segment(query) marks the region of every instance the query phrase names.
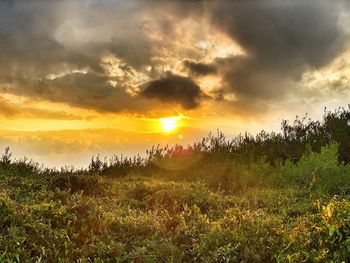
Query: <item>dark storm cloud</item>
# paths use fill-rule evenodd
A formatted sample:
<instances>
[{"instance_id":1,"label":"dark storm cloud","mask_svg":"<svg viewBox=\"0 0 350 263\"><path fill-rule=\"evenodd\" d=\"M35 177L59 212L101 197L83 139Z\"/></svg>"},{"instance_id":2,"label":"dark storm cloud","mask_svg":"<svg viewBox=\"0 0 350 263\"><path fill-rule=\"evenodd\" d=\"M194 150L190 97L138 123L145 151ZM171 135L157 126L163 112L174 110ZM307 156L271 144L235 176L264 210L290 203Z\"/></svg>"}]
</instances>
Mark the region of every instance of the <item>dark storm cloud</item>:
<instances>
[{"instance_id":1,"label":"dark storm cloud","mask_svg":"<svg viewBox=\"0 0 350 263\"><path fill-rule=\"evenodd\" d=\"M185 60L183 63L186 68L192 73L196 75L207 75L216 73L217 70L216 65L197 62L189 60Z\"/></svg>"},{"instance_id":2,"label":"dark storm cloud","mask_svg":"<svg viewBox=\"0 0 350 263\"><path fill-rule=\"evenodd\" d=\"M64 102L74 106L90 109L94 109L103 112L118 112L125 111L126 109L139 112L150 109L149 103L141 98L135 99L121 88L114 87L108 83L109 78L92 73L82 74L84 73L75 73L52 79L43 79L35 80L28 78L17 79L13 85L9 87L4 91L18 95L22 95L34 98L40 97L40 98L54 102Z\"/></svg>"},{"instance_id":3,"label":"dark storm cloud","mask_svg":"<svg viewBox=\"0 0 350 263\"><path fill-rule=\"evenodd\" d=\"M200 88L194 81L189 78L173 75L169 75L165 77L157 80L151 81L145 85L140 94L148 98L155 98L163 102L180 104L183 108L187 109L191 109L197 107L199 103L199 101L203 96Z\"/></svg>"},{"instance_id":4,"label":"dark storm cloud","mask_svg":"<svg viewBox=\"0 0 350 263\"><path fill-rule=\"evenodd\" d=\"M267 100L278 99L292 91L304 71L309 68L314 69L326 65L342 51L348 37L344 32L339 24L339 16L345 9L342 1L282 1L268 0L266 1L214 1L208 4L210 8L212 21L221 30L225 32L241 45L248 53L248 57L242 56L219 60L220 68L229 89L234 91L239 99L260 98Z\"/></svg>"}]
</instances>

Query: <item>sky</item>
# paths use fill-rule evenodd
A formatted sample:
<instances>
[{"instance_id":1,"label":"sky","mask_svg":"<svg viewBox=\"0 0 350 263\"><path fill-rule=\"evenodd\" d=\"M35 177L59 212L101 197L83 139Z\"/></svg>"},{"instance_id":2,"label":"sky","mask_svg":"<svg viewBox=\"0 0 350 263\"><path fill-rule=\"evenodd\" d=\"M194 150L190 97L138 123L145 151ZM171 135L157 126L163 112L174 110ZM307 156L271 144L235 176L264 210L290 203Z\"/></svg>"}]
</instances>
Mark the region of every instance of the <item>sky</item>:
<instances>
[{"instance_id":1,"label":"sky","mask_svg":"<svg viewBox=\"0 0 350 263\"><path fill-rule=\"evenodd\" d=\"M200 0L1 0L0 5L0 150L8 146L17 158L26 156L51 167L68 165L87 166L92 155L110 156L114 154L133 155L137 153L144 154L146 149L157 144L188 144L220 128L229 137L248 131L254 134L263 129L269 131L278 130L281 120L306 115L316 119L321 118L325 107L331 110L341 106L346 108L350 101L350 3L345 0L324 1L320 0L283 0L246 1L224 0L208 1Z\"/></svg>"}]
</instances>

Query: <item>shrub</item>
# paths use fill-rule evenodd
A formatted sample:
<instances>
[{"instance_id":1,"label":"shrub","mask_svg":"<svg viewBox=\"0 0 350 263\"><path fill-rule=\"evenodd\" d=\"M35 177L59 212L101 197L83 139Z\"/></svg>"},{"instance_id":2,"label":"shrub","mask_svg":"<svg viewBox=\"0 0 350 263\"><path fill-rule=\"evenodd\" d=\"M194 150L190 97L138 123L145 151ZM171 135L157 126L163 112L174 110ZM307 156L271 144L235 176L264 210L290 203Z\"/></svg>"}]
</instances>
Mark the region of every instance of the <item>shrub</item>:
<instances>
[{"instance_id":1,"label":"shrub","mask_svg":"<svg viewBox=\"0 0 350 263\"><path fill-rule=\"evenodd\" d=\"M350 258L350 220L349 216L350 212L350 202L348 201L334 199L324 205L317 203L318 209L318 213L313 215L307 214L301 218L299 222L290 232L287 236L289 238L284 242L287 244L278 256L279 262L349 262Z\"/></svg>"},{"instance_id":2,"label":"shrub","mask_svg":"<svg viewBox=\"0 0 350 263\"><path fill-rule=\"evenodd\" d=\"M338 163L338 149L339 145L336 143L333 143L321 148L321 152L317 153L313 152L309 149L296 164L289 161L285 163L285 171L286 179L285 183L291 182L305 188L322 190L334 194L346 194L350 189L350 179L348 171L348 167Z\"/></svg>"}]
</instances>

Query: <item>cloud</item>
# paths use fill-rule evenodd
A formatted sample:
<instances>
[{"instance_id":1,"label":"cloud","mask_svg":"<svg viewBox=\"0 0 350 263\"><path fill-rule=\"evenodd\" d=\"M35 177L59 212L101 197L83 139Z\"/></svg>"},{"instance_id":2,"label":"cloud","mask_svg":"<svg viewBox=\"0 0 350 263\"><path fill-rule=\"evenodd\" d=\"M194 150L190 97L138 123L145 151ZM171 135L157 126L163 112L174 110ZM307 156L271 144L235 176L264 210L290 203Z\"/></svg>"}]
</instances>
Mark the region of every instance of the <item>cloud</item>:
<instances>
[{"instance_id":1,"label":"cloud","mask_svg":"<svg viewBox=\"0 0 350 263\"><path fill-rule=\"evenodd\" d=\"M145 85L141 91L141 95L147 98L155 98L163 102L180 104L183 108L188 109L192 109L198 107L199 101L203 96L200 88L192 79L175 75L170 74L166 76L157 80L151 81Z\"/></svg>"},{"instance_id":2,"label":"cloud","mask_svg":"<svg viewBox=\"0 0 350 263\"><path fill-rule=\"evenodd\" d=\"M64 75L53 79L42 79L18 78L12 87L7 87L5 91L18 95L22 95L34 98L40 97L40 98L54 102L63 102L73 106L89 109L94 109L101 112L122 112L128 109L137 112L148 111L151 107L145 98L134 98L123 89L111 85L107 77L92 73L82 73L78 72Z\"/></svg>"},{"instance_id":3,"label":"cloud","mask_svg":"<svg viewBox=\"0 0 350 263\"><path fill-rule=\"evenodd\" d=\"M198 106L204 95L198 85L200 78L210 75L221 78L220 87L214 87L218 103L232 104L232 108L224 108L236 112L236 105L243 105L247 108L258 101L260 105L272 105L299 91L296 87L305 71L324 67L340 54L348 40L347 29L344 25L344 13L348 14L349 6L343 1L279 1L275 0L259 1L176 1L116 1L112 0L96 1L74 0L50 1L30 0L26 1L0 1L0 91L52 101L103 112L145 112L161 107L163 102L181 104L186 109L192 109ZM229 52L208 52L221 42L213 40L213 32L219 32L227 36L244 50L245 55L232 52L236 47L232 44ZM110 74L116 66L112 63L107 71L102 59L106 52L122 62L121 73L118 78ZM174 74L162 78L168 70ZM232 95L235 99L230 101L224 99ZM49 80L50 75L60 76ZM143 80L142 90L137 89Z\"/></svg>"},{"instance_id":4,"label":"cloud","mask_svg":"<svg viewBox=\"0 0 350 263\"><path fill-rule=\"evenodd\" d=\"M6 117L12 117L18 114L19 110L15 107L9 103L0 96L0 115L2 115Z\"/></svg>"},{"instance_id":5,"label":"cloud","mask_svg":"<svg viewBox=\"0 0 350 263\"><path fill-rule=\"evenodd\" d=\"M137 96L138 78L142 77L144 82L149 81L150 77L145 76L145 72L150 74L152 78L157 79L162 72L147 72L144 68L152 66L159 51L162 47L162 43L151 38L141 26L145 22L144 13L154 7L155 12L159 12L162 6L170 12L174 8L178 9L176 4L138 1L128 3L120 1L103 1L95 2L78 0L68 1L46 1L33 0L29 1L1 1L0 6L0 91L33 98L66 103L73 106L92 109L103 112L145 112L157 107L158 103L150 104L148 96ZM122 75L128 71L129 78L112 76L104 66L102 58L107 53L123 62ZM174 30L170 24L163 21L159 22L161 31ZM185 107L194 107L197 102L189 100L183 100Z\"/></svg>"},{"instance_id":6,"label":"cloud","mask_svg":"<svg viewBox=\"0 0 350 263\"><path fill-rule=\"evenodd\" d=\"M348 37L339 25L339 17L344 10L343 1L298 1L281 1L270 0L266 1L218 1L208 2L211 18L216 27L226 33L247 51L247 56L239 56L218 60L220 71L226 82L226 88L234 92L239 100L249 103L254 99L261 99L272 102L280 100L291 93L296 92L297 83L299 82L304 71L309 68L320 68L328 64L343 50Z\"/></svg>"},{"instance_id":7,"label":"cloud","mask_svg":"<svg viewBox=\"0 0 350 263\"><path fill-rule=\"evenodd\" d=\"M217 69L215 65L192 61L190 60L185 60L183 63L186 68L192 73L196 75L206 75L213 74L217 72Z\"/></svg>"},{"instance_id":8,"label":"cloud","mask_svg":"<svg viewBox=\"0 0 350 263\"><path fill-rule=\"evenodd\" d=\"M311 97L314 99L325 100L340 98L347 102L350 95L350 49L348 49L335 59L328 65L321 69L315 70L308 70L303 74L302 79L298 88L304 94L306 98Z\"/></svg>"},{"instance_id":9,"label":"cloud","mask_svg":"<svg viewBox=\"0 0 350 263\"><path fill-rule=\"evenodd\" d=\"M58 120L89 120L94 118L96 116L90 115L85 116L74 114L66 110L48 109L49 108L39 107L34 104L25 105L24 101L20 102L12 102L8 99L4 99L4 98L0 96L0 120L2 116L8 119L24 118L37 119L42 119L49 120L47 119Z\"/></svg>"}]
</instances>

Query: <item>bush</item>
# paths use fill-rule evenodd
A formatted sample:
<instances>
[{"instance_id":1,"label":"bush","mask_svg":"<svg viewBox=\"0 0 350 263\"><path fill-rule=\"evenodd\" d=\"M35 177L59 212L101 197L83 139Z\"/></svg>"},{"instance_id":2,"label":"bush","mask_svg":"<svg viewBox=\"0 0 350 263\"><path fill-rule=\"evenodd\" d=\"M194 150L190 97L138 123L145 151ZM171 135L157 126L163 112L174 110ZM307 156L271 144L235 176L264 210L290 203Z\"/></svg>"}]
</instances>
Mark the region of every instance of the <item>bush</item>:
<instances>
[{"instance_id":1,"label":"bush","mask_svg":"<svg viewBox=\"0 0 350 263\"><path fill-rule=\"evenodd\" d=\"M349 192L350 188L350 184L349 167L342 164L338 164L338 149L339 145L336 143L333 143L321 148L321 152L317 153L313 152L309 149L296 164L289 161L286 162L285 167L285 183L292 182L304 188L315 189L321 190L333 194L341 194L343 195Z\"/></svg>"}]
</instances>

